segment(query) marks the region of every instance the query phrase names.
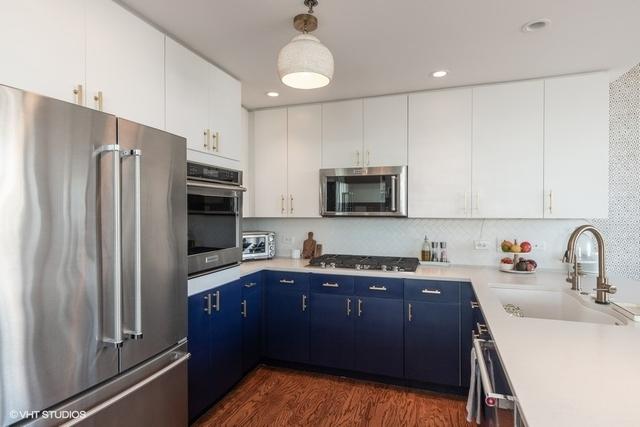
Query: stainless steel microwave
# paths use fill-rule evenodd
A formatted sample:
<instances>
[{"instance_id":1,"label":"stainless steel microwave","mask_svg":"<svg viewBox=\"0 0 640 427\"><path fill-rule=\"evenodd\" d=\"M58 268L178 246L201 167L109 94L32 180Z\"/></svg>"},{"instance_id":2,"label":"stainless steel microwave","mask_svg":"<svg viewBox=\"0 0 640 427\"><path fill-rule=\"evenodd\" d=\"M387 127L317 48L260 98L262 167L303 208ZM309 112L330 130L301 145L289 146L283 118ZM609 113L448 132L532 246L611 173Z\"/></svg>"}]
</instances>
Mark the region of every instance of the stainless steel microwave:
<instances>
[{"instance_id":1,"label":"stainless steel microwave","mask_svg":"<svg viewBox=\"0 0 640 427\"><path fill-rule=\"evenodd\" d=\"M407 166L392 167L347 168L341 169L320 169L321 216L355 216L406 217L408 209L407 194Z\"/></svg>"}]
</instances>

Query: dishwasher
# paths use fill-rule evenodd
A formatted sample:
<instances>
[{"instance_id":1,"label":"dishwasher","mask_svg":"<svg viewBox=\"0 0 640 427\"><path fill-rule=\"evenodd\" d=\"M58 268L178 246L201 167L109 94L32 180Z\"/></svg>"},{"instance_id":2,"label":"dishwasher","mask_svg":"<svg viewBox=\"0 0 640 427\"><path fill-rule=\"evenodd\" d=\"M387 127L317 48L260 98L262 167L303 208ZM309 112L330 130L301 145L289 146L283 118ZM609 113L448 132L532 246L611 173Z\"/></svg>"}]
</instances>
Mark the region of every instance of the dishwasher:
<instances>
[{"instance_id":1,"label":"dishwasher","mask_svg":"<svg viewBox=\"0 0 640 427\"><path fill-rule=\"evenodd\" d=\"M473 345L476 355L476 370L482 391L480 406L481 404L482 420L480 425L484 427L527 427L520 411L515 397L512 392L496 350L495 344L485 326L483 334L473 334ZM488 338L483 339L484 335Z\"/></svg>"}]
</instances>

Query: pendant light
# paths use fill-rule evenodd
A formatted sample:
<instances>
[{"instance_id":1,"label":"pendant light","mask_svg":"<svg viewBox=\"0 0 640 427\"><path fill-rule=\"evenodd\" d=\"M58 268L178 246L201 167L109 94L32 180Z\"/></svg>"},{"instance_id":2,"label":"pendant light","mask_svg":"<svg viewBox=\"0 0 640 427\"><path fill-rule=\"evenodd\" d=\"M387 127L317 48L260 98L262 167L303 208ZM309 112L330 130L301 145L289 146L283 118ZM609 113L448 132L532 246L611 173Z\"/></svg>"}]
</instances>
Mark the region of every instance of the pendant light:
<instances>
[{"instance_id":1,"label":"pendant light","mask_svg":"<svg viewBox=\"0 0 640 427\"><path fill-rule=\"evenodd\" d=\"M305 0L304 4L309 8L308 13L296 15L293 21L294 28L302 33L296 36L285 46L281 49L278 58L278 70L281 81L286 85L298 89L313 89L323 87L329 84L333 76L334 68L333 56L327 47L322 44L319 39L309 33L317 29L319 20L313 15L313 8L318 5L318 0Z\"/></svg>"}]
</instances>

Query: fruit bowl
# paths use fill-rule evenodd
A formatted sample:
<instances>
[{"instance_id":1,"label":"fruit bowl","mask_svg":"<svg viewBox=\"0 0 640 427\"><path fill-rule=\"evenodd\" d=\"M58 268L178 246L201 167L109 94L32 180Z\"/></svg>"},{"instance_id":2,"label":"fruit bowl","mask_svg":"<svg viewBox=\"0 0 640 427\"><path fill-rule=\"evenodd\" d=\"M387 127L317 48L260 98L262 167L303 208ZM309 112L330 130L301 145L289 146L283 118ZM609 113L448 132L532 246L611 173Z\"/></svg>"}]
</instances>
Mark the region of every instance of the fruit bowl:
<instances>
[{"instance_id":1,"label":"fruit bowl","mask_svg":"<svg viewBox=\"0 0 640 427\"><path fill-rule=\"evenodd\" d=\"M499 268L502 271L506 271L513 270L513 264L503 263L501 261Z\"/></svg>"},{"instance_id":2,"label":"fruit bowl","mask_svg":"<svg viewBox=\"0 0 640 427\"><path fill-rule=\"evenodd\" d=\"M500 252L507 254L522 254L529 253L533 250L533 245L527 241L523 241L519 244L516 238L512 241L508 240L503 240L500 244Z\"/></svg>"}]
</instances>

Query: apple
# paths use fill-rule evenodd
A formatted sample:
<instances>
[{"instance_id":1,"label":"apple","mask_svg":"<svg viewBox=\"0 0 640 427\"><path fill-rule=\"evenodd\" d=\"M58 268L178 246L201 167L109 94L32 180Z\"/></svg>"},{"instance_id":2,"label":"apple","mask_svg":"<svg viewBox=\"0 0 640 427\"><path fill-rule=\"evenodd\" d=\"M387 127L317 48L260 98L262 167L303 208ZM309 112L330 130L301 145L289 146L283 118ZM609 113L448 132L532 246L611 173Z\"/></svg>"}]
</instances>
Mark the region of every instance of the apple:
<instances>
[{"instance_id":1,"label":"apple","mask_svg":"<svg viewBox=\"0 0 640 427\"><path fill-rule=\"evenodd\" d=\"M525 241L520 244L521 252L526 253L531 252L532 248L531 242Z\"/></svg>"},{"instance_id":2,"label":"apple","mask_svg":"<svg viewBox=\"0 0 640 427\"><path fill-rule=\"evenodd\" d=\"M508 257L505 257L501 259L501 263L504 264L513 264L513 260L512 259Z\"/></svg>"}]
</instances>

